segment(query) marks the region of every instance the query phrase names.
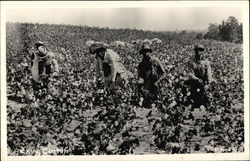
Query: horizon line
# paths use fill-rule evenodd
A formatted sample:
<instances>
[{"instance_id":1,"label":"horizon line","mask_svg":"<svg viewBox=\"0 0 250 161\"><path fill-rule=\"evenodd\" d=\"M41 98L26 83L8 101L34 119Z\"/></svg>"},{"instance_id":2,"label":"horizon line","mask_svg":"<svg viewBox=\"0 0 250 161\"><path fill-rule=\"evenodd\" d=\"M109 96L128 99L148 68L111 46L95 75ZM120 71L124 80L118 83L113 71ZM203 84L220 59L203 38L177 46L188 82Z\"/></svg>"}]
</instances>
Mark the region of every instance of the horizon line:
<instances>
[{"instance_id":1,"label":"horizon line","mask_svg":"<svg viewBox=\"0 0 250 161\"><path fill-rule=\"evenodd\" d=\"M207 29L183 29L167 30L155 30L145 29L135 28L137 27L131 28L125 28L113 27L105 26L107 27L103 26L95 26L79 24L75 24L59 23L55 23L33 22L29 21L25 22L11 21L6 21L6 23L21 23L25 24L23 23L33 24L46 25L44 24L51 25L60 25L58 26L62 25L69 26L84 27L97 28L102 29L106 29L106 28L110 29L119 30L123 29L136 30L141 31L141 30L145 32L180 32L184 31L193 32L191 31L196 32L203 32L208 31L208 27Z\"/></svg>"}]
</instances>

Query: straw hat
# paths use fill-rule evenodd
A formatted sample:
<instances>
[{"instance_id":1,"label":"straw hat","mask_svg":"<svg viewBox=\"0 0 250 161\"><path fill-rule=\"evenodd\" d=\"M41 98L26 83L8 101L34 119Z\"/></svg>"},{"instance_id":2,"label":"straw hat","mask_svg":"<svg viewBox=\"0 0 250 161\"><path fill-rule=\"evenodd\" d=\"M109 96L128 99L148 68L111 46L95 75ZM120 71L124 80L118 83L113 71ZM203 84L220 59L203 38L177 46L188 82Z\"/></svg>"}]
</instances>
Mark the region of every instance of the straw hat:
<instances>
[{"instance_id":1,"label":"straw hat","mask_svg":"<svg viewBox=\"0 0 250 161\"><path fill-rule=\"evenodd\" d=\"M92 44L91 43L89 50L91 54L93 54L97 51L96 50L103 48L105 49L109 47L108 46L106 43L100 42L96 42Z\"/></svg>"},{"instance_id":2,"label":"straw hat","mask_svg":"<svg viewBox=\"0 0 250 161\"><path fill-rule=\"evenodd\" d=\"M195 46L194 49L196 51L201 51L201 52L205 50L205 47L203 45L199 44Z\"/></svg>"},{"instance_id":3,"label":"straw hat","mask_svg":"<svg viewBox=\"0 0 250 161\"><path fill-rule=\"evenodd\" d=\"M143 44L142 47L139 52L141 54L145 52L151 52L149 53L153 52L149 44Z\"/></svg>"}]
</instances>

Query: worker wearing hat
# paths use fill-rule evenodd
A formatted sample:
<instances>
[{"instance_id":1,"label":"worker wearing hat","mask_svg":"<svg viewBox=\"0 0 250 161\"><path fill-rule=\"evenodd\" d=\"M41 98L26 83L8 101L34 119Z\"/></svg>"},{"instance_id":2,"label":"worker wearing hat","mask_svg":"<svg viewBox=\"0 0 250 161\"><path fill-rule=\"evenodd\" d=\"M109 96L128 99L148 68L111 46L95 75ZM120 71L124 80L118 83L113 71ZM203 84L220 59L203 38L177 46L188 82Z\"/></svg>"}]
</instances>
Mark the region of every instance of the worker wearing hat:
<instances>
[{"instance_id":1,"label":"worker wearing hat","mask_svg":"<svg viewBox=\"0 0 250 161\"><path fill-rule=\"evenodd\" d=\"M145 41L142 45L141 49L139 50L139 54L143 55L142 60L139 64L138 69L139 84L141 84L143 88L147 90L149 92L150 98L150 99L146 99L151 103L156 99L158 98L159 94L159 84L160 78L162 78L165 73L165 70L162 64L158 58L152 56L152 52L153 52L150 46L150 43L146 42ZM139 86L139 93L141 90L141 86ZM151 102L149 100L151 99Z\"/></svg>"},{"instance_id":2,"label":"worker wearing hat","mask_svg":"<svg viewBox=\"0 0 250 161\"><path fill-rule=\"evenodd\" d=\"M103 71L103 82L106 88L107 87L113 88L117 85L124 85L128 83L128 79L133 76L131 75L133 74L128 71L127 71L121 62L120 57L116 52L110 49L108 49L108 45L104 43L100 42L94 42L94 43L90 45L89 50L91 54L95 54L96 58L95 60L96 70L96 77L95 82L98 78L100 80L102 76L101 75L100 69L104 70Z\"/></svg>"},{"instance_id":3,"label":"worker wearing hat","mask_svg":"<svg viewBox=\"0 0 250 161\"><path fill-rule=\"evenodd\" d=\"M199 44L194 47L194 52L195 56L193 61L189 64L189 74L192 79L196 80L201 83L207 84L211 83L212 79L212 76L210 63L208 59L204 59L204 50L205 50L204 46Z\"/></svg>"},{"instance_id":4,"label":"worker wearing hat","mask_svg":"<svg viewBox=\"0 0 250 161\"><path fill-rule=\"evenodd\" d=\"M199 44L194 47L194 59L189 62L188 72L189 74L189 79L187 82L187 83L190 87L191 96L190 96L194 102L194 107L198 107L198 108L202 105L207 106L208 102L207 98L205 94L205 89L207 89L209 85L212 81L215 81L212 78L212 72L210 62L208 59L204 59L205 49L205 48L203 45Z\"/></svg>"},{"instance_id":5,"label":"worker wearing hat","mask_svg":"<svg viewBox=\"0 0 250 161\"><path fill-rule=\"evenodd\" d=\"M40 41L34 44L35 50L32 54L31 57L32 60L31 65L31 70L34 88L35 91L38 88L34 87L41 81L41 77L42 75L46 76L50 76L52 74L56 75L57 73L58 75L59 69L58 64L55 58L54 59L54 54L51 52L50 51L43 42Z\"/></svg>"}]
</instances>

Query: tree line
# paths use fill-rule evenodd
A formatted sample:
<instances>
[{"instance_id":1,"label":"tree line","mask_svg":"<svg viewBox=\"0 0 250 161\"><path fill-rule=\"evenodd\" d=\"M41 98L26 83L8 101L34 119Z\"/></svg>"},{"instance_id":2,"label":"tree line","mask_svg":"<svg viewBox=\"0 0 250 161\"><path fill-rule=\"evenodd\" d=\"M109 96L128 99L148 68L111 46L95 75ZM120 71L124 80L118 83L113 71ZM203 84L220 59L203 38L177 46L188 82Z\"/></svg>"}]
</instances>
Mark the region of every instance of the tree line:
<instances>
[{"instance_id":1,"label":"tree line","mask_svg":"<svg viewBox=\"0 0 250 161\"><path fill-rule=\"evenodd\" d=\"M243 39L243 27L242 23L239 23L237 19L235 17L231 16L226 20L223 20L221 24L211 23L209 24L208 31L204 36L205 39L213 39L217 40L233 42L238 43L242 43Z\"/></svg>"}]
</instances>

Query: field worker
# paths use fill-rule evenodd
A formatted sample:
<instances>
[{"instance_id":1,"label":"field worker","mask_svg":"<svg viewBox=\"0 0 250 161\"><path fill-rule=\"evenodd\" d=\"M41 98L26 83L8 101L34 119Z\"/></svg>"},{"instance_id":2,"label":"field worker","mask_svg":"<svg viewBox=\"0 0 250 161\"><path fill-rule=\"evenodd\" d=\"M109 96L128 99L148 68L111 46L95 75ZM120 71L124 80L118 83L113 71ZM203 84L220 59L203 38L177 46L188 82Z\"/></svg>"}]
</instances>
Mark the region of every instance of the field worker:
<instances>
[{"instance_id":1,"label":"field worker","mask_svg":"<svg viewBox=\"0 0 250 161\"><path fill-rule=\"evenodd\" d=\"M205 48L201 45L199 44L194 47L194 59L189 62L189 66L188 71L189 75L189 79L187 83L190 86L191 98L194 102L194 107L198 108L202 105L206 106L208 103L207 97L206 97L205 93L205 89L209 87L209 84L213 81L212 76L212 72L210 63L208 59L204 59L204 52Z\"/></svg>"},{"instance_id":2,"label":"field worker","mask_svg":"<svg viewBox=\"0 0 250 161\"><path fill-rule=\"evenodd\" d=\"M139 64L138 68L139 86L139 91L140 93L142 88L141 88L140 84L148 91L150 96L149 97L148 101L151 103L149 100L153 101L158 98L159 94L159 82L161 78L165 75L165 71L163 66L159 59L152 56L152 52L153 52L150 46L150 45L151 44L146 42L142 44L142 48L139 50L139 54L143 55L142 60Z\"/></svg>"},{"instance_id":3,"label":"field worker","mask_svg":"<svg viewBox=\"0 0 250 161\"><path fill-rule=\"evenodd\" d=\"M54 59L54 54L51 52L49 50L43 42L39 41L40 42L35 43L35 52L32 53L31 58L32 62L31 63L31 69L32 77L34 85L40 82L41 81L41 77L44 76L48 78L51 74L56 75L59 73L59 67L57 62L55 58ZM47 81L49 80L44 81L47 82ZM35 89L36 91L36 88Z\"/></svg>"},{"instance_id":4,"label":"field worker","mask_svg":"<svg viewBox=\"0 0 250 161\"><path fill-rule=\"evenodd\" d=\"M114 89L117 85L119 86L123 86L127 84L129 80L128 80L132 75L133 74L126 70L121 62L119 55L117 53L110 49L108 49L108 45L104 43L100 42L96 42L91 45L90 46L89 50L91 54L95 54L96 76L97 79L94 80L101 80L103 76L103 82L105 87L109 87L110 89ZM101 75L101 73L100 69L102 69L103 73L103 75Z\"/></svg>"}]
</instances>

